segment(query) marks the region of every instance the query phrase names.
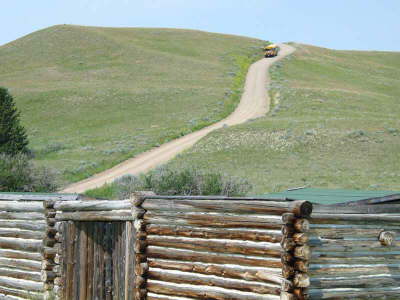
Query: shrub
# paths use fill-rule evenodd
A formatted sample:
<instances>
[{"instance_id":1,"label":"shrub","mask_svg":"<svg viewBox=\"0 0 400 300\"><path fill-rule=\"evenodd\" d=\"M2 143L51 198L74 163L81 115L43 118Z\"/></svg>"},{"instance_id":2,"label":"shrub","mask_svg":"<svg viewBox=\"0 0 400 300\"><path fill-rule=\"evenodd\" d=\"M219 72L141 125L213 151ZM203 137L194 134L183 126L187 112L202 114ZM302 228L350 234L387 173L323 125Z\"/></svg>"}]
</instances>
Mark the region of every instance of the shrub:
<instances>
[{"instance_id":1,"label":"shrub","mask_svg":"<svg viewBox=\"0 0 400 300\"><path fill-rule=\"evenodd\" d=\"M55 174L52 170L42 167L35 167L25 154L17 154L13 156L5 154L0 154L0 192L52 192L57 189L57 185L55 182Z\"/></svg>"}]
</instances>

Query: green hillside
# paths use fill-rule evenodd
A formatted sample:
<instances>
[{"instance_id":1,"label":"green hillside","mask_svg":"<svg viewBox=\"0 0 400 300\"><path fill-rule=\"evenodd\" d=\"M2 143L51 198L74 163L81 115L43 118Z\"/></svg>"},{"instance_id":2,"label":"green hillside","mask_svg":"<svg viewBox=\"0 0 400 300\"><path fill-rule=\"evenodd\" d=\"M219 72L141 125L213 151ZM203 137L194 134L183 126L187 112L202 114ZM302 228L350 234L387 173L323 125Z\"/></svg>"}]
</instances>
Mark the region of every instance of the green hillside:
<instances>
[{"instance_id":1,"label":"green hillside","mask_svg":"<svg viewBox=\"0 0 400 300\"><path fill-rule=\"evenodd\" d=\"M212 133L189 150L170 163L174 165L194 165L206 169L221 169L228 173L246 178L253 182L255 193L278 191L291 187L305 186L337 188L366 189L398 189L400 175L400 53L376 52L338 51L296 44L297 50L294 55L275 65L272 69L273 87L271 91L273 106L268 116L242 125L223 129Z\"/></svg>"},{"instance_id":2,"label":"green hillside","mask_svg":"<svg viewBox=\"0 0 400 300\"><path fill-rule=\"evenodd\" d=\"M21 111L22 120L27 129L36 161L40 164L57 168L65 181L75 181L107 168L121 161L181 135L197 129L221 119L232 111L239 99L244 76L250 63L261 56L262 41L243 37L188 30L129 28L106 28L71 26L64 25L47 28L0 47L0 86L8 87L14 96Z\"/></svg>"}]
</instances>

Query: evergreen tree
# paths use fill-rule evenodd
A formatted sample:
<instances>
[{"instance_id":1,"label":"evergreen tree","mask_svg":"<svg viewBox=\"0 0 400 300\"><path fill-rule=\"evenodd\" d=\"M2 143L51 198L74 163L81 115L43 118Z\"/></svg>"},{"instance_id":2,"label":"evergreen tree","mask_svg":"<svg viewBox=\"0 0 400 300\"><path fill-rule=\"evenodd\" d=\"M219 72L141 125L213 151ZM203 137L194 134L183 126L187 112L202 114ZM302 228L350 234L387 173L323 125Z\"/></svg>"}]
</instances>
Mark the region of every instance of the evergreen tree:
<instances>
[{"instance_id":1,"label":"evergreen tree","mask_svg":"<svg viewBox=\"0 0 400 300\"><path fill-rule=\"evenodd\" d=\"M20 117L19 113L15 105L13 98L9 93L7 89L0 87L0 153L11 155L15 155L19 153L28 153L28 147L27 149L28 141L26 131L20 123L19 117Z\"/></svg>"}]
</instances>

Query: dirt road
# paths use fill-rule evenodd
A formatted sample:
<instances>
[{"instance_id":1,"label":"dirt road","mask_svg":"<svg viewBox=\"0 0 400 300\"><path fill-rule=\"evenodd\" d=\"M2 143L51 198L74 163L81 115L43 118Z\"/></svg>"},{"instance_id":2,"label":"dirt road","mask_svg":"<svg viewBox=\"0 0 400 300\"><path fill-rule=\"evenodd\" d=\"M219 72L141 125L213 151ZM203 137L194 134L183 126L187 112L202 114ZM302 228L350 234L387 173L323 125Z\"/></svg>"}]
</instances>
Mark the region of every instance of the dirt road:
<instances>
[{"instance_id":1,"label":"dirt road","mask_svg":"<svg viewBox=\"0 0 400 300\"><path fill-rule=\"evenodd\" d=\"M82 193L87 190L95 188L111 182L117 178L127 174L131 174L136 175L154 168L168 161L174 157L179 153L189 148L202 138L212 131L221 128L225 125L230 126L246 122L248 120L263 116L269 111L270 102L267 91L269 82L268 69L273 63L292 53L295 49L289 45L281 44L281 49L278 56L273 58L265 58L258 61L250 66L246 79L245 88L240 103L234 112L224 120L165 144L159 147L140 154L109 169L84 180L73 184L65 188L62 192L67 193Z\"/></svg>"}]
</instances>

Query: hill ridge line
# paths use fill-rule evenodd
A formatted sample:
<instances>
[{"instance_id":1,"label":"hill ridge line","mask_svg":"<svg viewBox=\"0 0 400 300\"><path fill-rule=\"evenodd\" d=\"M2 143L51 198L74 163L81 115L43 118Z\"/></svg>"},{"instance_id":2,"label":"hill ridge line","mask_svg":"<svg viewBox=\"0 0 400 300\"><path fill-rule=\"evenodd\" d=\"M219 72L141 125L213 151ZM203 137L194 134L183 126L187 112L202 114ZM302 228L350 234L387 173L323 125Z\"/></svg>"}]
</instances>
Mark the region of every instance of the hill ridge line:
<instances>
[{"instance_id":1,"label":"hill ridge line","mask_svg":"<svg viewBox=\"0 0 400 300\"><path fill-rule=\"evenodd\" d=\"M150 170L170 160L180 153L186 150L192 146L203 137L215 130L228 126L238 125L246 122L246 121L264 116L269 112L270 104L269 96L267 92L270 82L268 71L271 65L296 51L294 47L284 44L279 44L281 49L278 56L273 58L264 58L252 64L249 69L247 75L243 94L239 103L234 112L224 119L216 123L164 144L158 147L142 153L131 158L109 169L94 175L88 178L70 185L59 191L65 193L82 193L87 190L97 188L107 183L111 183L116 179L124 175L136 175Z\"/></svg>"}]
</instances>

